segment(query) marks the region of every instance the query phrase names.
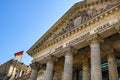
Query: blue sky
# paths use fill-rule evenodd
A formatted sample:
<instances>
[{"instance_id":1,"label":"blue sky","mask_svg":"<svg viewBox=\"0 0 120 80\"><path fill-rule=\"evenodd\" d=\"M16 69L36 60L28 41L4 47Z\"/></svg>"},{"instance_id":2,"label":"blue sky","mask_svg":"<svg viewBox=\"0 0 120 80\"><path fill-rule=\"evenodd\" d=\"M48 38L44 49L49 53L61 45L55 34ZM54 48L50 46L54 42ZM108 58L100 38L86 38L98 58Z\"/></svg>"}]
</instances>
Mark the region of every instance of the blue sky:
<instances>
[{"instance_id":1,"label":"blue sky","mask_svg":"<svg viewBox=\"0 0 120 80\"><path fill-rule=\"evenodd\" d=\"M8 61L9 60L14 58L14 53L18 52L19 51L24 50L24 54L22 60L22 62L28 65L31 63L32 58L28 55L27 55L26 51L42 36L57 20L61 17L62 17L65 12L72 7L73 4L82 0L0 0L0 65Z\"/></svg>"}]
</instances>

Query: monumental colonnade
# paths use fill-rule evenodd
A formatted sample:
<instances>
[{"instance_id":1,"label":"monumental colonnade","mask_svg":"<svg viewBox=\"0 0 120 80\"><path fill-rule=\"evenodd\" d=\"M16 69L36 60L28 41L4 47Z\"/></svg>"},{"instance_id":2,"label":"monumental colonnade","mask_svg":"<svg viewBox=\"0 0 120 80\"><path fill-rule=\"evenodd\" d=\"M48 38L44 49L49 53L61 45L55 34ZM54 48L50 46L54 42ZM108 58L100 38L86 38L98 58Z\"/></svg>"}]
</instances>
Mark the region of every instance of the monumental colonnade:
<instances>
[{"instance_id":1,"label":"monumental colonnade","mask_svg":"<svg viewBox=\"0 0 120 80\"><path fill-rule=\"evenodd\" d=\"M100 45L103 40L100 36L96 35L95 35L91 37L86 40L89 41L90 51L90 57L91 61L90 65L89 64L88 57L86 60L86 57L83 61L82 67L83 71L83 80L90 80L90 77L91 79L92 80L102 80L101 62L101 56L100 49ZM65 48L63 51L63 52L65 59L64 61L63 80L73 80L73 58L74 58L73 56L75 52L76 52L78 51L74 48L70 46L70 47ZM113 80L117 80L118 78L117 66L115 62L115 55L113 50L112 52L107 55L108 67L109 75L109 79ZM53 78L54 63L57 61L57 58L52 55L47 57L46 65L45 80L52 80ZM42 64L41 64L37 62L33 63L31 65L32 70L31 75L31 80L35 80L37 79L37 75L39 70L42 69ZM90 67L88 67L91 66L91 70L90 72ZM91 74L91 77L90 76Z\"/></svg>"}]
</instances>

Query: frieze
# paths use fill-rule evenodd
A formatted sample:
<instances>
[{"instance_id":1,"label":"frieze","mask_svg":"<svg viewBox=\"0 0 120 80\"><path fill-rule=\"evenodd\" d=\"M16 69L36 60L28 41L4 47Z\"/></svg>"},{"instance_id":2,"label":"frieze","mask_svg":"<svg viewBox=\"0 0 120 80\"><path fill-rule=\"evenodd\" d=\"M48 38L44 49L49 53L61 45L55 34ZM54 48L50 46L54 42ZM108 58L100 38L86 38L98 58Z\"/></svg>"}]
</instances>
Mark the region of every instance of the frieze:
<instances>
[{"instance_id":1,"label":"frieze","mask_svg":"<svg viewBox=\"0 0 120 80\"><path fill-rule=\"evenodd\" d=\"M108 28L109 26L110 28L110 24L108 23L105 24L94 29L94 33L96 33L103 30L104 29Z\"/></svg>"},{"instance_id":2,"label":"frieze","mask_svg":"<svg viewBox=\"0 0 120 80\"><path fill-rule=\"evenodd\" d=\"M66 46L69 46L82 40L89 36L90 36L90 32L89 32L82 34L82 35L75 39L67 43L66 42Z\"/></svg>"},{"instance_id":3,"label":"frieze","mask_svg":"<svg viewBox=\"0 0 120 80\"><path fill-rule=\"evenodd\" d=\"M63 49L63 45L60 46L56 48L55 47L55 52Z\"/></svg>"}]
</instances>

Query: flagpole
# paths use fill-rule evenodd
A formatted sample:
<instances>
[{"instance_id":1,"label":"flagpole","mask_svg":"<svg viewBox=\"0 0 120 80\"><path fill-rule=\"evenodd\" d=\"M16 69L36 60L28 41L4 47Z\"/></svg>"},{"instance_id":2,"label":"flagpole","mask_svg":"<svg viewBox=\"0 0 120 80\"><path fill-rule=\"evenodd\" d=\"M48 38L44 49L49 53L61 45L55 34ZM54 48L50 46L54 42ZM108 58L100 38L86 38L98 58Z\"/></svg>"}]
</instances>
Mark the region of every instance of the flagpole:
<instances>
[{"instance_id":1,"label":"flagpole","mask_svg":"<svg viewBox=\"0 0 120 80\"><path fill-rule=\"evenodd\" d=\"M21 59L17 59L21 62L22 61L23 53L25 51L20 51L16 53L15 54L15 58L13 59L21 57L19 58Z\"/></svg>"},{"instance_id":2,"label":"flagpole","mask_svg":"<svg viewBox=\"0 0 120 80\"><path fill-rule=\"evenodd\" d=\"M22 60L23 55L20 59L20 63Z\"/></svg>"}]
</instances>

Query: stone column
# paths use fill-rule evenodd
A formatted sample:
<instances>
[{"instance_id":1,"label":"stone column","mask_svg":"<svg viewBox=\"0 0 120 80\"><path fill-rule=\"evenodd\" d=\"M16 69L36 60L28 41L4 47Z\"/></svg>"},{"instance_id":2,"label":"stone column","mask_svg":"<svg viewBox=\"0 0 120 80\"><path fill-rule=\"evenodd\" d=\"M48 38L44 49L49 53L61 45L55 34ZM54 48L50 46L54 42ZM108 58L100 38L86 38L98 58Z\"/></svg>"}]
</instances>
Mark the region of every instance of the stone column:
<instances>
[{"instance_id":1,"label":"stone column","mask_svg":"<svg viewBox=\"0 0 120 80\"><path fill-rule=\"evenodd\" d=\"M39 65L40 67L39 63L35 62L36 63L32 63L31 66L30 64L32 71L31 70L30 80L37 80L38 70L39 72Z\"/></svg>"},{"instance_id":2,"label":"stone column","mask_svg":"<svg viewBox=\"0 0 120 80\"><path fill-rule=\"evenodd\" d=\"M17 70L16 65L13 70L13 71L11 79L15 78L16 76L15 77L16 72L16 68Z\"/></svg>"},{"instance_id":3,"label":"stone column","mask_svg":"<svg viewBox=\"0 0 120 80\"><path fill-rule=\"evenodd\" d=\"M21 77L22 75L22 71L21 69L19 76Z\"/></svg>"},{"instance_id":4,"label":"stone column","mask_svg":"<svg viewBox=\"0 0 120 80\"><path fill-rule=\"evenodd\" d=\"M64 52L65 54L65 58L64 69L64 73L63 80L72 80L73 76L72 72L73 74L73 53L74 49L71 47L67 47Z\"/></svg>"},{"instance_id":5,"label":"stone column","mask_svg":"<svg viewBox=\"0 0 120 80\"><path fill-rule=\"evenodd\" d=\"M115 61L115 57L114 53L110 53L112 54L108 54L107 58L108 56L108 63L109 75L109 80L118 80L118 75L117 66Z\"/></svg>"},{"instance_id":6,"label":"stone column","mask_svg":"<svg viewBox=\"0 0 120 80\"><path fill-rule=\"evenodd\" d=\"M45 80L52 80L53 78L53 73L54 63L55 57L51 56L48 56L47 59L46 69L45 76Z\"/></svg>"},{"instance_id":7,"label":"stone column","mask_svg":"<svg viewBox=\"0 0 120 80\"><path fill-rule=\"evenodd\" d=\"M90 71L89 66L88 59L83 58L86 60L83 60L82 69L83 67L83 79L81 80L90 80Z\"/></svg>"},{"instance_id":8,"label":"stone column","mask_svg":"<svg viewBox=\"0 0 120 80\"><path fill-rule=\"evenodd\" d=\"M100 47L100 41L102 41L101 37L99 35L96 34L91 36L90 37L89 39L90 43L91 55L90 53L91 57L91 80L102 80L102 76L101 65L101 60Z\"/></svg>"}]
</instances>

